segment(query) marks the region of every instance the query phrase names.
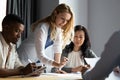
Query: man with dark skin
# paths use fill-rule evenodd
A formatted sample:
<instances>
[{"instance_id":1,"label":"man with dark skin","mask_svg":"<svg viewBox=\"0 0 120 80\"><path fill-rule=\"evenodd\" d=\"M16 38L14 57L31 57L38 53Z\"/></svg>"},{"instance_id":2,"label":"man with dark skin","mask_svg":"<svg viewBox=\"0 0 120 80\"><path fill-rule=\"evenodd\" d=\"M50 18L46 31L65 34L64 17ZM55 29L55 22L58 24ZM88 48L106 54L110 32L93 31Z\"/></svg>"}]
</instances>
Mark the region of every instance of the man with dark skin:
<instances>
[{"instance_id":1,"label":"man with dark skin","mask_svg":"<svg viewBox=\"0 0 120 80\"><path fill-rule=\"evenodd\" d=\"M17 54L15 45L17 41L18 41L21 36L21 35L24 30L24 24L22 20L17 16L13 14L9 14L5 16L2 22L2 32L0 34L0 77L16 76L17 75L25 75L30 73L37 69L37 66L33 63L28 64L26 67L23 66L19 59ZM39 72L37 73L33 74L35 75L39 75L41 73Z\"/></svg>"}]
</instances>

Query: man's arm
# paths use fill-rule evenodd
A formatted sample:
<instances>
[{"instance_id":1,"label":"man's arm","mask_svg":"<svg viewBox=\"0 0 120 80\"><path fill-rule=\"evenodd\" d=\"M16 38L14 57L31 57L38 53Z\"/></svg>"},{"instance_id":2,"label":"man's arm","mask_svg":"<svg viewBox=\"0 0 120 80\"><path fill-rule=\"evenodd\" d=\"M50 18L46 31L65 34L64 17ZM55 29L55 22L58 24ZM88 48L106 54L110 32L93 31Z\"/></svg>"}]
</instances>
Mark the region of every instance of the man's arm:
<instances>
[{"instance_id":1,"label":"man's arm","mask_svg":"<svg viewBox=\"0 0 120 80\"><path fill-rule=\"evenodd\" d=\"M2 69L1 67L0 72L0 77L6 77L11 76L22 75L26 75L35 71L41 68L41 66L36 66L36 64L34 63L29 63L28 65L24 67L22 66L21 66L16 69ZM33 76L37 76L40 75L41 72L37 71L39 72L37 72L34 74L33 75ZM31 76L32 76L32 75L31 74Z\"/></svg>"},{"instance_id":2,"label":"man's arm","mask_svg":"<svg viewBox=\"0 0 120 80\"><path fill-rule=\"evenodd\" d=\"M22 74L21 69L22 68L24 67L20 67L16 69L4 69L0 68L0 77L3 77L14 76Z\"/></svg>"}]
</instances>

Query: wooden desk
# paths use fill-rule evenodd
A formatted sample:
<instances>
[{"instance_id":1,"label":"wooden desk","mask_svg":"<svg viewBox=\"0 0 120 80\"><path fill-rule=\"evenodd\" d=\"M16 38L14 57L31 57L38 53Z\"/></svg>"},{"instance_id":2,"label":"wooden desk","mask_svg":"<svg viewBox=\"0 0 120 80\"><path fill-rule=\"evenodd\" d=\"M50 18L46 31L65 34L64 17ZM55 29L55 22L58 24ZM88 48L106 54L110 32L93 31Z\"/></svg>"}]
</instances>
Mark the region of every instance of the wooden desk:
<instances>
[{"instance_id":1,"label":"wooden desk","mask_svg":"<svg viewBox=\"0 0 120 80\"><path fill-rule=\"evenodd\" d=\"M65 74L67 75L63 74L62 75L60 74L61 75L57 74L51 74L45 73L47 74L42 74L38 77L26 77L22 78L21 76L17 76L4 78L0 78L0 80L82 80L81 77L81 75L79 74L76 75L72 74Z\"/></svg>"}]
</instances>

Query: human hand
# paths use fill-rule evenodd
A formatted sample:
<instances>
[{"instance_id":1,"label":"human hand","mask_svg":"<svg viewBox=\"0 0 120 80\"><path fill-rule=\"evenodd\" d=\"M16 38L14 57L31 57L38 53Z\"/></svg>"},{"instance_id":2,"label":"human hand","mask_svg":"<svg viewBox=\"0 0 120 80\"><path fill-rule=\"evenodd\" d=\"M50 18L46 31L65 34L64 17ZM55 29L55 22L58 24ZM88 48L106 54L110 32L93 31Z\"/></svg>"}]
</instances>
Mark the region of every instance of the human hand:
<instances>
[{"instance_id":1,"label":"human hand","mask_svg":"<svg viewBox=\"0 0 120 80\"><path fill-rule=\"evenodd\" d=\"M65 67L66 62L67 64L68 58L64 57L61 59L60 66L61 69L64 65Z\"/></svg>"},{"instance_id":2,"label":"human hand","mask_svg":"<svg viewBox=\"0 0 120 80\"><path fill-rule=\"evenodd\" d=\"M72 68L72 72L81 72L83 66L82 65L77 67Z\"/></svg>"},{"instance_id":3,"label":"human hand","mask_svg":"<svg viewBox=\"0 0 120 80\"><path fill-rule=\"evenodd\" d=\"M83 67L81 71L82 75L83 74L90 68L86 67Z\"/></svg>"},{"instance_id":4,"label":"human hand","mask_svg":"<svg viewBox=\"0 0 120 80\"><path fill-rule=\"evenodd\" d=\"M112 70L116 73L120 73L120 69L119 66L116 67Z\"/></svg>"},{"instance_id":5,"label":"human hand","mask_svg":"<svg viewBox=\"0 0 120 80\"><path fill-rule=\"evenodd\" d=\"M43 67L41 66L37 66L35 70L34 72L33 70L33 72L26 75L30 76L39 76L44 70L45 69L42 70Z\"/></svg>"},{"instance_id":6,"label":"human hand","mask_svg":"<svg viewBox=\"0 0 120 80\"><path fill-rule=\"evenodd\" d=\"M26 67L25 65L25 67L21 69L22 74L25 75L32 72L33 70L34 72L34 66L37 64L33 63L29 63L29 65L28 63Z\"/></svg>"},{"instance_id":7,"label":"human hand","mask_svg":"<svg viewBox=\"0 0 120 80\"><path fill-rule=\"evenodd\" d=\"M85 65L83 66L82 64L81 66L77 66L79 67L72 68L72 72L79 72L83 73L90 68L90 65Z\"/></svg>"},{"instance_id":8,"label":"human hand","mask_svg":"<svg viewBox=\"0 0 120 80\"><path fill-rule=\"evenodd\" d=\"M60 60L62 61L59 63L55 61L53 61L52 66L57 67L55 68L60 68L64 67L66 63L68 60L68 58L64 57Z\"/></svg>"},{"instance_id":9,"label":"human hand","mask_svg":"<svg viewBox=\"0 0 120 80\"><path fill-rule=\"evenodd\" d=\"M27 66L22 69L21 68L21 73L22 71L23 75L27 75L31 73L33 74L29 76L36 76L40 75L41 72L37 71L39 72L32 73L35 71L36 71L36 70L41 68L41 66L36 66L36 64L34 63L29 63Z\"/></svg>"},{"instance_id":10,"label":"human hand","mask_svg":"<svg viewBox=\"0 0 120 80\"><path fill-rule=\"evenodd\" d=\"M68 73L62 70L56 70L56 73L64 74Z\"/></svg>"},{"instance_id":11,"label":"human hand","mask_svg":"<svg viewBox=\"0 0 120 80\"><path fill-rule=\"evenodd\" d=\"M83 66L86 67L88 69L90 69L92 67L88 64Z\"/></svg>"},{"instance_id":12,"label":"human hand","mask_svg":"<svg viewBox=\"0 0 120 80\"><path fill-rule=\"evenodd\" d=\"M21 76L23 77L28 77L35 76L39 76L46 68L47 67L43 67L39 66L38 69L37 69L31 73L30 73L26 75Z\"/></svg>"},{"instance_id":13,"label":"human hand","mask_svg":"<svg viewBox=\"0 0 120 80\"><path fill-rule=\"evenodd\" d=\"M92 67L90 65L86 65L82 68L81 73L83 74L89 69Z\"/></svg>"}]
</instances>

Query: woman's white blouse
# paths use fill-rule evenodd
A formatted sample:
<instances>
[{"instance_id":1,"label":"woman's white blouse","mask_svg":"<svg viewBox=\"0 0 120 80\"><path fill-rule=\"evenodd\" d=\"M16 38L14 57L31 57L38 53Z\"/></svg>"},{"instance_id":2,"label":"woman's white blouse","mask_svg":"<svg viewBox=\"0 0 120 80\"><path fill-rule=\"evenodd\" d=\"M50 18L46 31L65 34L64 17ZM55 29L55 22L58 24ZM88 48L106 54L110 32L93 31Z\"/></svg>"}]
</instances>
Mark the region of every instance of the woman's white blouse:
<instances>
[{"instance_id":1,"label":"woman's white blouse","mask_svg":"<svg viewBox=\"0 0 120 80\"><path fill-rule=\"evenodd\" d=\"M49 26L48 24L44 23L40 24L39 24L35 31L35 35L34 33L35 39L35 44L37 55L41 62L45 64L52 65L53 60L49 58L50 57L46 55L46 54L50 54L48 53L45 54L45 47L46 42L48 34ZM62 32L61 28L57 28L56 30L57 32L55 36L56 40L55 38L53 45L53 49L54 53L62 53Z\"/></svg>"},{"instance_id":2,"label":"woman's white blouse","mask_svg":"<svg viewBox=\"0 0 120 80\"><path fill-rule=\"evenodd\" d=\"M68 56L69 61L67 62L66 67L77 67L81 65L84 65L84 61L81 57L80 59L82 52L80 51L77 52L73 51L69 53Z\"/></svg>"}]
</instances>

